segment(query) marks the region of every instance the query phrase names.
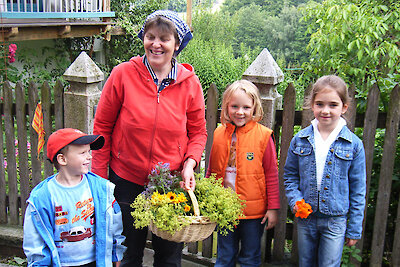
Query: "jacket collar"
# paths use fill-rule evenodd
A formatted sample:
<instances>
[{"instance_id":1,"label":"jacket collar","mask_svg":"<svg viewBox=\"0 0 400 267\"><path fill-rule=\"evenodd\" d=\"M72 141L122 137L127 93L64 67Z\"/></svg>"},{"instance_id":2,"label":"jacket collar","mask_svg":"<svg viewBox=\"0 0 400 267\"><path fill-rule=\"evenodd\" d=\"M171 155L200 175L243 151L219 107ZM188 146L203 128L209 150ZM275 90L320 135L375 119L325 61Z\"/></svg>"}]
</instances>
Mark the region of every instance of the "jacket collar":
<instances>
[{"instance_id":1,"label":"jacket collar","mask_svg":"<svg viewBox=\"0 0 400 267\"><path fill-rule=\"evenodd\" d=\"M226 123L226 127L228 132L232 135L236 128L236 132L239 133L244 134L248 132L256 126L257 122L256 122L252 120L245 125L241 127L236 127L234 124L230 123Z\"/></svg>"},{"instance_id":2,"label":"jacket collar","mask_svg":"<svg viewBox=\"0 0 400 267\"><path fill-rule=\"evenodd\" d=\"M340 138L345 140L351 143L352 141L352 134L351 132L345 124L339 133L337 138L335 139L337 140ZM301 138L311 138L309 137L313 136L313 126L311 125L307 127L304 130L300 131L298 136Z\"/></svg>"}]
</instances>

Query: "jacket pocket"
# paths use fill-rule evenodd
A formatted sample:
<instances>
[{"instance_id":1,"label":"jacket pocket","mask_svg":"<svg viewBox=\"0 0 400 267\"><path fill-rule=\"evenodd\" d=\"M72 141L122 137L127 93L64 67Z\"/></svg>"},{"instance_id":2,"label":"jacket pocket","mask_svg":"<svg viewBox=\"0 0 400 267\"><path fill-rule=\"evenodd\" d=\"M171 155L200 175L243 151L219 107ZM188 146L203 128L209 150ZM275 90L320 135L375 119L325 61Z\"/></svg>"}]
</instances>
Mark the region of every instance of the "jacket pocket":
<instances>
[{"instance_id":1,"label":"jacket pocket","mask_svg":"<svg viewBox=\"0 0 400 267\"><path fill-rule=\"evenodd\" d=\"M334 154L335 156L335 174L339 175L340 179L346 179L347 181L348 175L348 171L350 166L353 159L353 151L351 150L341 149L337 149Z\"/></svg>"},{"instance_id":2,"label":"jacket pocket","mask_svg":"<svg viewBox=\"0 0 400 267\"><path fill-rule=\"evenodd\" d=\"M312 151L311 147L296 147L293 152L295 155L302 156L308 156L310 155Z\"/></svg>"}]
</instances>

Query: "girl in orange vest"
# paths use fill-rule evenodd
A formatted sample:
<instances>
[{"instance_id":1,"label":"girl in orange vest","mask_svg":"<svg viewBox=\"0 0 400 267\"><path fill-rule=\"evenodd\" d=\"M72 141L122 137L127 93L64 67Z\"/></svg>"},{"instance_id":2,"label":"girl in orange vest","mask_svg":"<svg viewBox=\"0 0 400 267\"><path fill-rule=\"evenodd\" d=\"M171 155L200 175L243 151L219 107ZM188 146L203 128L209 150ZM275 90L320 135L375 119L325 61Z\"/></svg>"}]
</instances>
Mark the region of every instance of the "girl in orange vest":
<instances>
[{"instance_id":1,"label":"girl in orange vest","mask_svg":"<svg viewBox=\"0 0 400 267\"><path fill-rule=\"evenodd\" d=\"M240 219L240 223L234 231L225 236L219 235L218 239L217 260L215 266L234 267L238 262L242 266L261 266L261 239L264 229L272 229L277 222L278 211L280 207L277 162L275 145L271 136L273 131L257 122L263 117L263 113L258 88L252 83L245 80L239 80L228 86L223 96L221 119L222 125L215 130L207 174L207 178L213 173L223 178L224 186L232 188L242 199L246 200L245 217Z\"/></svg>"}]
</instances>

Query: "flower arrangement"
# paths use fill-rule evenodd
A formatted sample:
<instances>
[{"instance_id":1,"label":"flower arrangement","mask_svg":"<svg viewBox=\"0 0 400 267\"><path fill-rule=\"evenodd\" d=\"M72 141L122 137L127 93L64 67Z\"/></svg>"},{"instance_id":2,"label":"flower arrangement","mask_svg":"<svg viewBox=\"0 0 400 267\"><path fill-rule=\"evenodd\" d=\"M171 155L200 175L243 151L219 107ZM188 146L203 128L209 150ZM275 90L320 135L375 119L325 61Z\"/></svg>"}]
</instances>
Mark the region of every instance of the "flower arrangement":
<instances>
[{"instance_id":1,"label":"flower arrangement","mask_svg":"<svg viewBox=\"0 0 400 267\"><path fill-rule=\"evenodd\" d=\"M149 175L149 182L145 187L145 191L137 197L131 206L134 210L131 214L134 219L134 226L137 228L143 228L149 226L151 222L159 229L166 231L173 235L174 233L191 224L194 215L193 210L193 204L187 192L181 186L182 179L179 173L171 172L168 163L159 163ZM244 201L230 188L224 188L221 180L214 177L205 178L200 175L196 175L196 188L194 192L197 198L200 214L209 218L210 221L218 224L218 231L222 234L227 234L228 230L232 231L235 226L239 223L239 217L243 216Z\"/></svg>"},{"instance_id":2,"label":"flower arrangement","mask_svg":"<svg viewBox=\"0 0 400 267\"><path fill-rule=\"evenodd\" d=\"M298 201L297 200L296 205L298 209L295 215L297 217L303 218L303 219L308 217L313 211L310 205L311 204L306 203L304 199L300 200L302 201Z\"/></svg>"}]
</instances>

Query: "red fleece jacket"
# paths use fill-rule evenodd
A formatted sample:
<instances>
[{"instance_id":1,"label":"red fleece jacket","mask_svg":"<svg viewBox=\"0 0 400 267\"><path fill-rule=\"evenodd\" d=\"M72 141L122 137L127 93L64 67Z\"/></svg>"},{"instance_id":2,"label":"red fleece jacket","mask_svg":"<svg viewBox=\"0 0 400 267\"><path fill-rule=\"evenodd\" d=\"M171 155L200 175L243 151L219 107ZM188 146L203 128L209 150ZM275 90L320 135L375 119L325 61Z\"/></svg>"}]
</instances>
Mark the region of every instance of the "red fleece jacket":
<instances>
[{"instance_id":1,"label":"red fleece jacket","mask_svg":"<svg viewBox=\"0 0 400 267\"><path fill-rule=\"evenodd\" d=\"M94 128L94 134L102 134L105 138L105 146L100 150L93 151L92 171L101 176L106 178L109 165L117 175L132 182L142 185L147 182L147 176L158 162L169 163L171 170L180 170L184 161L189 157L199 163L207 138L205 116L205 109L203 93L200 83L191 66L179 64L177 79L158 94L157 88L141 57L134 57L128 62L122 63L114 68L104 87L95 115Z\"/></svg>"}]
</instances>

